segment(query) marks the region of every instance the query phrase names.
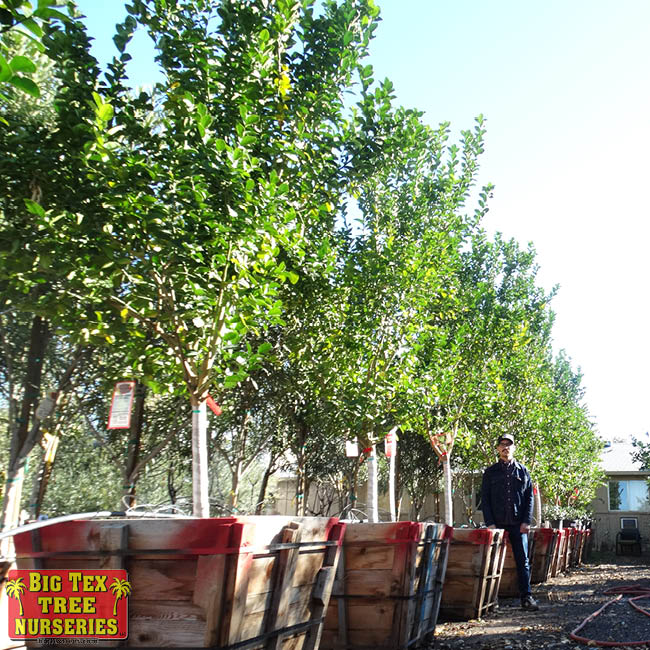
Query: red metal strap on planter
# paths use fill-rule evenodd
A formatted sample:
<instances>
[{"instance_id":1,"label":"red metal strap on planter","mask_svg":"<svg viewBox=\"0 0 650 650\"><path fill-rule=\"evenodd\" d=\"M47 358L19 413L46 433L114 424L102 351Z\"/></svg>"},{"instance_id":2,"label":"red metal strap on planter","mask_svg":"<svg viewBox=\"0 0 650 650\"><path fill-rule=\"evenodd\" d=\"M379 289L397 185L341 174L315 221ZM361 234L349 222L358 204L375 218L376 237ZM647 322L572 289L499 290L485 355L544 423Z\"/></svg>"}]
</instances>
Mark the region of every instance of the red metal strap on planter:
<instances>
[{"instance_id":1,"label":"red metal strap on planter","mask_svg":"<svg viewBox=\"0 0 650 650\"><path fill-rule=\"evenodd\" d=\"M251 554L263 556L277 551L297 548L304 549L308 547L316 549L341 545L337 539L333 541L320 541L293 543L282 543L270 545L266 547L252 547L247 546L235 547L220 547L165 549L131 549L59 551L35 551L28 553L17 554L16 558L23 559L50 558L50 557L101 556L173 555L186 556L213 555Z\"/></svg>"},{"instance_id":2,"label":"red metal strap on planter","mask_svg":"<svg viewBox=\"0 0 650 650\"><path fill-rule=\"evenodd\" d=\"M539 537L544 539L545 540L551 539L553 537L554 533L554 529L552 528L537 528L534 532L536 536L538 535Z\"/></svg>"},{"instance_id":3,"label":"red metal strap on planter","mask_svg":"<svg viewBox=\"0 0 650 650\"><path fill-rule=\"evenodd\" d=\"M471 530L469 536L469 542L474 544L481 545L485 545L489 544L493 541L494 533L494 529L486 529L479 529Z\"/></svg>"}]
</instances>

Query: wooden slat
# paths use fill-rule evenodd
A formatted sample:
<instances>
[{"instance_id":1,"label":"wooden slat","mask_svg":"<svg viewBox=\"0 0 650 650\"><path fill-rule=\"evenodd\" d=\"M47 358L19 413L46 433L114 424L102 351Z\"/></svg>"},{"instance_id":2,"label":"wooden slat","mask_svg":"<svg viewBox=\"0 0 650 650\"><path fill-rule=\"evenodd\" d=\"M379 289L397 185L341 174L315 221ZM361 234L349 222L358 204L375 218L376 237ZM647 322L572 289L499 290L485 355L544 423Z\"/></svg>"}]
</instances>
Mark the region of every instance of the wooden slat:
<instances>
[{"instance_id":1,"label":"wooden slat","mask_svg":"<svg viewBox=\"0 0 650 650\"><path fill-rule=\"evenodd\" d=\"M310 620L320 620L319 624L311 627L305 638L303 646L303 650L317 650L320 646L323 629L323 620L329 604L334 581L330 580L328 583L327 590L319 589L317 594L310 604L311 615ZM341 556L341 542L344 537L346 529L346 524L337 524L330 532L329 539L338 543L334 546L329 546L325 552L323 560L323 570L335 569Z\"/></svg>"},{"instance_id":2,"label":"wooden slat","mask_svg":"<svg viewBox=\"0 0 650 650\"><path fill-rule=\"evenodd\" d=\"M357 570L368 569L372 570L381 569L392 569L394 561L394 557L396 545L392 544L390 545L378 546L374 547L370 546L346 547L345 555L346 557L346 566L348 570Z\"/></svg>"},{"instance_id":3,"label":"wooden slat","mask_svg":"<svg viewBox=\"0 0 650 650\"><path fill-rule=\"evenodd\" d=\"M220 645L227 646L240 641L240 631L245 613L246 600L248 592L248 583L253 562L253 553L242 553L228 556L226 560L226 584L224 594L224 604L219 636ZM241 546L247 531L244 524L233 525L231 544Z\"/></svg>"},{"instance_id":4,"label":"wooden slat","mask_svg":"<svg viewBox=\"0 0 650 650\"><path fill-rule=\"evenodd\" d=\"M129 524L124 522L117 522L115 523L110 523L103 527L100 532L100 549L103 551L124 551L128 549L129 541ZM126 556L116 554L100 557L99 562L99 568L104 569L126 570Z\"/></svg>"},{"instance_id":5,"label":"wooden slat","mask_svg":"<svg viewBox=\"0 0 650 650\"><path fill-rule=\"evenodd\" d=\"M102 551L116 551L120 552L128 549L129 539L129 527L127 522L112 522L101 528L99 539L99 546ZM98 563L100 569L126 570L126 556L117 554L104 556L100 558ZM103 642L104 647L118 647L126 643L122 640L112 640ZM133 576L128 576L132 586L134 585Z\"/></svg>"},{"instance_id":6,"label":"wooden slat","mask_svg":"<svg viewBox=\"0 0 650 650\"><path fill-rule=\"evenodd\" d=\"M212 646L217 644L222 611L225 587L226 555L221 555L199 557L196 564L196 579L192 596L192 603L202 609L206 620L203 640L205 646Z\"/></svg>"},{"instance_id":7,"label":"wooden slat","mask_svg":"<svg viewBox=\"0 0 650 650\"><path fill-rule=\"evenodd\" d=\"M401 582L399 576L394 573L393 570L367 570L353 571L348 569L345 573L346 587L348 596L369 596L386 598L392 595L400 595L401 591Z\"/></svg>"},{"instance_id":8,"label":"wooden slat","mask_svg":"<svg viewBox=\"0 0 650 650\"><path fill-rule=\"evenodd\" d=\"M417 545L422 529L421 525L416 527L419 537L411 536L395 547L395 559L393 567L393 584L397 584L397 589L393 593L401 597L394 610L393 629L390 639L391 646L395 648L406 648L409 640L409 635L415 613L411 601L404 599L414 595L417 566L416 559Z\"/></svg>"},{"instance_id":9,"label":"wooden slat","mask_svg":"<svg viewBox=\"0 0 650 650\"><path fill-rule=\"evenodd\" d=\"M197 557L190 560L164 561L150 560L143 560L131 563L129 574L132 585L132 598L146 600L171 600L192 601L197 572Z\"/></svg>"},{"instance_id":10,"label":"wooden slat","mask_svg":"<svg viewBox=\"0 0 650 650\"><path fill-rule=\"evenodd\" d=\"M409 621L409 639L421 639L429 623L427 615L428 596L428 592L434 580L434 554L436 550L436 545L434 537L434 530L433 526L426 526L424 530L424 540L418 555L420 559L419 564L416 597L414 601L411 605L413 612Z\"/></svg>"},{"instance_id":11,"label":"wooden slat","mask_svg":"<svg viewBox=\"0 0 650 650\"><path fill-rule=\"evenodd\" d=\"M323 565L324 558L326 551L324 546L320 551L315 552L300 550L299 557L294 570L292 581L292 585L297 588L302 586L313 585L318 572Z\"/></svg>"},{"instance_id":12,"label":"wooden slat","mask_svg":"<svg viewBox=\"0 0 650 650\"><path fill-rule=\"evenodd\" d=\"M332 594L337 596L336 609L336 615L333 625L338 631L336 646L346 648L348 644L348 602L346 597L347 591L347 587L345 578L346 558L345 549L339 555L335 581L333 585ZM327 611L332 609L331 604ZM326 647L333 647L329 645Z\"/></svg>"},{"instance_id":13,"label":"wooden slat","mask_svg":"<svg viewBox=\"0 0 650 650\"><path fill-rule=\"evenodd\" d=\"M274 580L274 591L266 623L266 632L278 631L285 627L288 613L290 587L293 581L293 575L300 551L296 548L278 551L278 556L275 563ZM296 522L291 522L284 527L281 539L282 543L298 543L301 539L301 526ZM281 641L281 633L269 638L265 646L267 650L277 650Z\"/></svg>"},{"instance_id":14,"label":"wooden slat","mask_svg":"<svg viewBox=\"0 0 650 650\"><path fill-rule=\"evenodd\" d=\"M443 530L438 532L437 537L439 538L443 535L445 535L437 550L437 568L434 583L434 590L429 618L429 625L428 630L434 631L438 618L441 604L448 559L449 553L450 540L447 534L447 530L443 526Z\"/></svg>"},{"instance_id":15,"label":"wooden slat","mask_svg":"<svg viewBox=\"0 0 650 650\"><path fill-rule=\"evenodd\" d=\"M129 616L129 630L128 647L135 647L153 646L158 647L203 647L204 641L205 622L200 619L185 619L178 617L168 619L154 618L140 618L136 616Z\"/></svg>"}]
</instances>

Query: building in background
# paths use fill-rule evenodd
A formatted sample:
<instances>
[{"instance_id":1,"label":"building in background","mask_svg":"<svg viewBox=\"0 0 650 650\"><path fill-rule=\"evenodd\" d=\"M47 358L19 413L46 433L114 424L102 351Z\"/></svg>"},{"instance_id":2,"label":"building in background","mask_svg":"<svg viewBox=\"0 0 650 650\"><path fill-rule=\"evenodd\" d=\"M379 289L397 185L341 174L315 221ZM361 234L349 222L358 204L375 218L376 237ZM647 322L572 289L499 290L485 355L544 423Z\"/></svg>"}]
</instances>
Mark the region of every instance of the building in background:
<instances>
[{"instance_id":1,"label":"building in background","mask_svg":"<svg viewBox=\"0 0 650 650\"><path fill-rule=\"evenodd\" d=\"M594 515L594 548L598 550L615 550L617 532L624 528L637 528L640 532L645 547L650 541L650 496L649 489L650 471L641 469L641 464L633 459L634 446L629 438L615 438L607 442L602 454L602 466L606 474L606 484L598 488L592 507Z\"/></svg>"}]
</instances>

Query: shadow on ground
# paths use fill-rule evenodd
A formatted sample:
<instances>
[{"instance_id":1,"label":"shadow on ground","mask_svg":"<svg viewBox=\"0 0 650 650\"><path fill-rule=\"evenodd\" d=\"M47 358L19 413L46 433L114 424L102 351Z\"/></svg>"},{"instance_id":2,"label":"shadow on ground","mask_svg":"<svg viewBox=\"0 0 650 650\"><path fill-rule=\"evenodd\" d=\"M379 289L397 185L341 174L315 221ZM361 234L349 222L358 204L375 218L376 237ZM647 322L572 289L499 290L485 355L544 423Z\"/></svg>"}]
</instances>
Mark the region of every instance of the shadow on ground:
<instances>
[{"instance_id":1,"label":"shadow on ground","mask_svg":"<svg viewBox=\"0 0 650 650\"><path fill-rule=\"evenodd\" d=\"M522 611L518 599L500 599L498 609L481 620L458 622L439 622L435 637L428 646L429 650L479 649L484 650L541 650L583 648L588 646L569 639L569 634L586 618L614 597L603 592L610 588L633 584L639 584L650 589L650 557L602 555L591 559L589 563L542 584L533 586L533 592L540 605L539 612ZM622 642L650 640L650 618L632 609L625 599L609 607L579 633L593 639ZM650 600L644 602L650 608Z\"/></svg>"}]
</instances>

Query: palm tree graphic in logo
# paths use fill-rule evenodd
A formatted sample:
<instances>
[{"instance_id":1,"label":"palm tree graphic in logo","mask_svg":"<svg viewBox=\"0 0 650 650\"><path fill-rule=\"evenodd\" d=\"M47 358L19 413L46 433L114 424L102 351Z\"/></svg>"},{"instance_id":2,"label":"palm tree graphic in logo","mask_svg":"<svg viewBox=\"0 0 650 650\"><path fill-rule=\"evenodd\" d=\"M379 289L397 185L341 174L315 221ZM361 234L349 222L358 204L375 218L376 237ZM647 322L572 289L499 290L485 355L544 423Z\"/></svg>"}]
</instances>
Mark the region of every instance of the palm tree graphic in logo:
<instances>
[{"instance_id":1,"label":"palm tree graphic in logo","mask_svg":"<svg viewBox=\"0 0 650 650\"><path fill-rule=\"evenodd\" d=\"M114 593L115 599L113 611L113 615L116 616L117 614L117 604L119 600L127 596L131 593L131 587L129 582L125 579L114 578L113 582L110 586L110 590Z\"/></svg>"},{"instance_id":2,"label":"palm tree graphic in logo","mask_svg":"<svg viewBox=\"0 0 650 650\"><path fill-rule=\"evenodd\" d=\"M23 608L21 598L22 593L26 590L26 586L23 581L23 578L16 578L18 579L8 580L6 587L6 592L9 597L12 597L17 599L19 603L19 616L23 616Z\"/></svg>"}]
</instances>

